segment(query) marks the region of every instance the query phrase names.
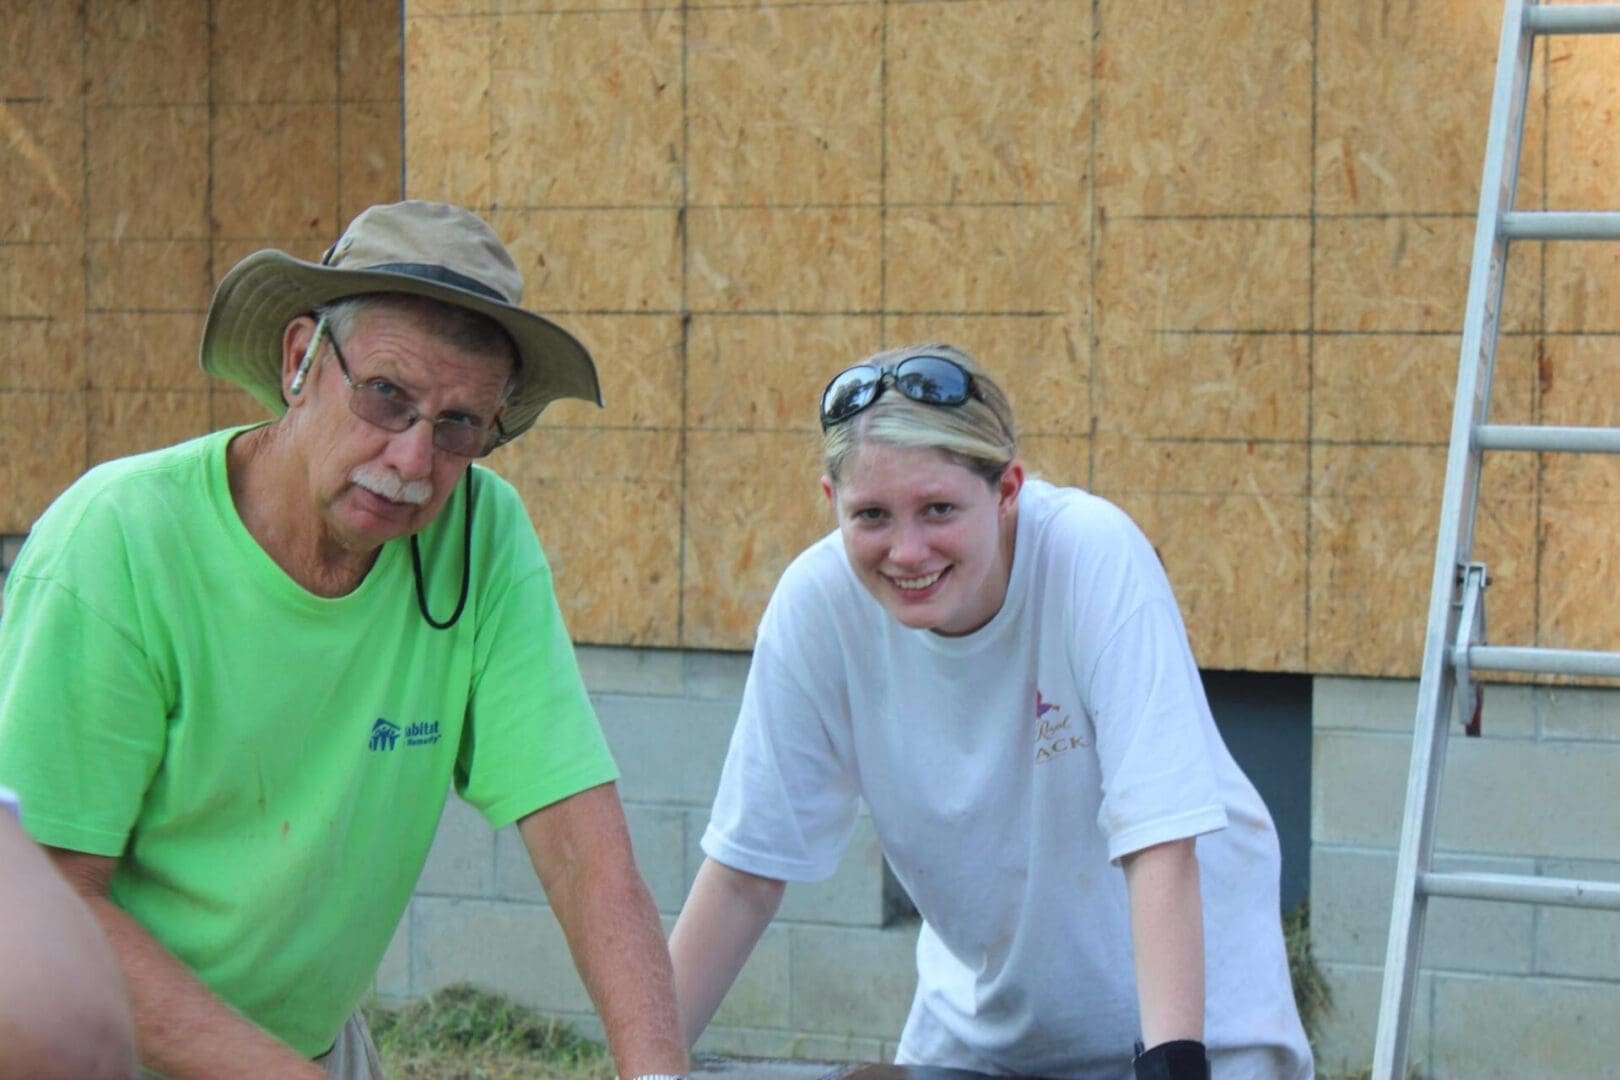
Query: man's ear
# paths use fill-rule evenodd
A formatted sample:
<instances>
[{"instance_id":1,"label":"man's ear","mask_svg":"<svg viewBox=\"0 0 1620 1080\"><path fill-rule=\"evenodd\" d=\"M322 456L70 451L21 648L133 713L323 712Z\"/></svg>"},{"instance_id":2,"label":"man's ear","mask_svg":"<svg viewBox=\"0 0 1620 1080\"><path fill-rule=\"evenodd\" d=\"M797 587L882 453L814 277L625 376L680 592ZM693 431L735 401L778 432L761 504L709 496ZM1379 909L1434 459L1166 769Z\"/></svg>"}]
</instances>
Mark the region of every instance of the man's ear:
<instances>
[{"instance_id":1,"label":"man's ear","mask_svg":"<svg viewBox=\"0 0 1620 1080\"><path fill-rule=\"evenodd\" d=\"M283 399L290 404L299 397L313 363L319 344L318 322L311 316L303 315L290 320L284 329L283 337L281 382Z\"/></svg>"},{"instance_id":2,"label":"man's ear","mask_svg":"<svg viewBox=\"0 0 1620 1080\"><path fill-rule=\"evenodd\" d=\"M822 491L828 502L830 508L836 513L835 489L829 476L823 475L820 480L820 484Z\"/></svg>"}]
</instances>

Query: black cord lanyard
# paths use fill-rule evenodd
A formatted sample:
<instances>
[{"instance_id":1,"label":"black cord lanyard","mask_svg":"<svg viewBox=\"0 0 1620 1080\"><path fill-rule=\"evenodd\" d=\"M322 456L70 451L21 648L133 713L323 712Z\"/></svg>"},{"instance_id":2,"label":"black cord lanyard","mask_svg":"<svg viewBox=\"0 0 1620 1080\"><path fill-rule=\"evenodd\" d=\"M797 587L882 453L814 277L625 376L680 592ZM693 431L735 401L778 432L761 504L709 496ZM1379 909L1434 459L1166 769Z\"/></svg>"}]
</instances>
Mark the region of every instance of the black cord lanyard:
<instances>
[{"instance_id":1,"label":"black cord lanyard","mask_svg":"<svg viewBox=\"0 0 1620 1080\"><path fill-rule=\"evenodd\" d=\"M429 625L438 630L447 629L455 624L461 616L468 596L470 579L470 557L474 501L474 468L469 465L466 475L466 503L464 519L464 566L459 598L453 614L443 622L434 619L429 610L425 594L425 585L417 535L413 534L411 538L411 551L418 606L423 617Z\"/></svg>"}]
</instances>

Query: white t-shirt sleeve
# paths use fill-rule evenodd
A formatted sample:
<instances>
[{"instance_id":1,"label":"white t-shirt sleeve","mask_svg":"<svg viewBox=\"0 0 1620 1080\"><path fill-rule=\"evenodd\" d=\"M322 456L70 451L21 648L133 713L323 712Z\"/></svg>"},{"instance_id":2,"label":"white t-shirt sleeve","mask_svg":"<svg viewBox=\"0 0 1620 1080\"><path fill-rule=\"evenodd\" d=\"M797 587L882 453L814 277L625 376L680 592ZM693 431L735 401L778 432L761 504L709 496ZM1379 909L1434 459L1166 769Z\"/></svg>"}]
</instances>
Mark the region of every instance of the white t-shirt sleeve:
<instances>
[{"instance_id":1,"label":"white t-shirt sleeve","mask_svg":"<svg viewBox=\"0 0 1620 1080\"><path fill-rule=\"evenodd\" d=\"M0 813L7 813L14 818L20 818L20 806L17 796L10 789L0 786Z\"/></svg>"},{"instance_id":2,"label":"white t-shirt sleeve","mask_svg":"<svg viewBox=\"0 0 1620 1080\"><path fill-rule=\"evenodd\" d=\"M769 632L769 615L761 630L708 827L701 841L705 854L728 866L757 875L791 881L820 881L832 875L853 830L859 803L855 780L834 747L825 716L843 697L837 688L817 684L829 674L814 672L803 653Z\"/></svg>"},{"instance_id":3,"label":"white t-shirt sleeve","mask_svg":"<svg viewBox=\"0 0 1620 1080\"><path fill-rule=\"evenodd\" d=\"M1209 746L1212 725L1203 687L1171 589L1151 546L1132 523L1108 538L1120 545L1108 556L1091 563L1091 573L1076 580L1082 590L1096 590L1089 603L1076 601L1084 619L1094 620L1099 636L1090 636L1076 665L1095 728L1102 786L1097 822L1107 841L1111 861L1153 845L1225 828L1227 819Z\"/></svg>"}]
</instances>

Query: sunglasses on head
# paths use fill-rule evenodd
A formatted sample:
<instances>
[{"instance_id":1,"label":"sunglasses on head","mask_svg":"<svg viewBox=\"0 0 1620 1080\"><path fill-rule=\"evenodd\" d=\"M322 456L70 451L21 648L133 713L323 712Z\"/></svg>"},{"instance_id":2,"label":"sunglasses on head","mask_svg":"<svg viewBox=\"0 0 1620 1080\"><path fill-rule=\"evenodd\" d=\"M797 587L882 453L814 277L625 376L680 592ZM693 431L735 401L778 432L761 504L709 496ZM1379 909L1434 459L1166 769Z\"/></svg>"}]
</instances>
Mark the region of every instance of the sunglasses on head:
<instances>
[{"instance_id":1,"label":"sunglasses on head","mask_svg":"<svg viewBox=\"0 0 1620 1080\"><path fill-rule=\"evenodd\" d=\"M909 399L922 404L950 407L962 406L971 397L982 399L969 372L955 361L936 355L914 355L890 365L860 364L838 373L828 384L821 397L820 417L823 430L848 420L873 404L890 384Z\"/></svg>"}]
</instances>

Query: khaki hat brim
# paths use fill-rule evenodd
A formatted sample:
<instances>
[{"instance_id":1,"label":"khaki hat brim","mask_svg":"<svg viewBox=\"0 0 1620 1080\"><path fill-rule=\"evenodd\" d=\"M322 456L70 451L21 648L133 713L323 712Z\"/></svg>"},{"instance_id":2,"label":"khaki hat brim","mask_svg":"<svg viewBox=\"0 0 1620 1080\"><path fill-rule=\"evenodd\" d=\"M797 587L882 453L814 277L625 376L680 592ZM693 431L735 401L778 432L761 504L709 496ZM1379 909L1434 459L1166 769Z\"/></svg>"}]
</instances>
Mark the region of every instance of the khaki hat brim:
<instances>
[{"instance_id":1,"label":"khaki hat brim","mask_svg":"<svg viewBox=\"0 0 1620 1080\"><path fill-rule=\"evenodd\" d=\"M563 328L537 314L463 288L403 272L339 268L303 261L278 250L261 250L246 257L227 274L212 297L200 348L200 364L205 371L241 385L278 417L287 410L281 391L283 330L290 320L336 300L365 293L395 292L431 298L489 316L505 330L516 345L521 362L516 386L502 413L502 426L511 437L529 429L547 404L568 396L603 405L595 365L585 347Z\"/></svg>"}]
</instances>

